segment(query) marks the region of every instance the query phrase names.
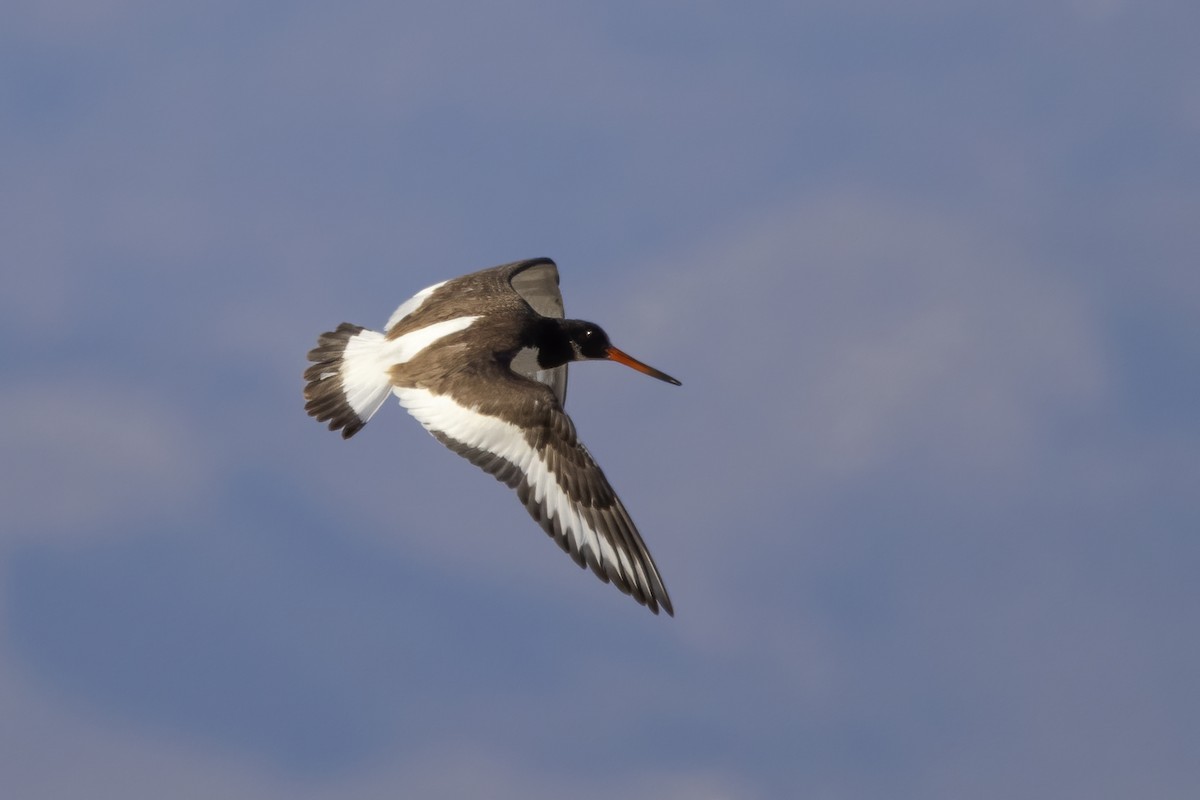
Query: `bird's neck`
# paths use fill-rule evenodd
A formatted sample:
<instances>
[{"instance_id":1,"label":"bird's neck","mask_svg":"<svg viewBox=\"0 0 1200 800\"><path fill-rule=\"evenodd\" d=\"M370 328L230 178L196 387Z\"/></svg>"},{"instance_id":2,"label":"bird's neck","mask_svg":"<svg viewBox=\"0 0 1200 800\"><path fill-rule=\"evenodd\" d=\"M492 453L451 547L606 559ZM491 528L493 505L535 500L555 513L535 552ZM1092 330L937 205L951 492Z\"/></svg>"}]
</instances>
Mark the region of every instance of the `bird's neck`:
<instances>
[{"instance_id":1,"label":"bird's neck","mask_svg":"<svg viewBox=\"0 0 1200 800\"><path fill-rule=\"evenodd\" d=\"M538 364L541 369L551 369L565 364L574 359L574 351L569 338L556 319L542 319L532 330L531 340L528 344L536 350Z\"/></svg>"}]
</instances>

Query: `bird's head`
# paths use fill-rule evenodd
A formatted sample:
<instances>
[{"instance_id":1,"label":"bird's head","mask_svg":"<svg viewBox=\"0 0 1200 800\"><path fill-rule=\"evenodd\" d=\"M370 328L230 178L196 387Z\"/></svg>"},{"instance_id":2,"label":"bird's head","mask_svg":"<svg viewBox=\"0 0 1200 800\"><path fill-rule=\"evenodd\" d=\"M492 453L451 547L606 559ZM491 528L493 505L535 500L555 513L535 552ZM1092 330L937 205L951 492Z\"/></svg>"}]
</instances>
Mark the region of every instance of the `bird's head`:
<instances>
[{"instance_id":1,"label":"bird's head","mask_svg":"<svg viewBox=\"0 0 1200 800\"><path fill-rule=\"evenodd\" d=\"M643 373L674 385L681 385L680 381L630 356L612 345L606 332L599 326L593 323L580 320L562 320L557 322L558 329L567 347L550 348L550 352L558 351L559 364L570 361L591 360L608 360L623 364ZM558 365L542 363L543 367Z\"/></svg>"}]
</instances>

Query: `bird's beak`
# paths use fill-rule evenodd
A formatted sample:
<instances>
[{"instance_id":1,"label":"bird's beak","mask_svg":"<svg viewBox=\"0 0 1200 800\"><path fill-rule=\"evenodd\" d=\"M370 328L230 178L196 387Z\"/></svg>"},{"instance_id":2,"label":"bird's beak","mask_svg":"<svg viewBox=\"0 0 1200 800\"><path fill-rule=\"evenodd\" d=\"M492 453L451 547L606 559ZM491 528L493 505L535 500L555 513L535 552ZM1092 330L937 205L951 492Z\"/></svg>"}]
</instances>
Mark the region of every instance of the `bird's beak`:
<instances>
[{"instance_id":1,"label":"bird's beak","mask_svg":"<svg viewBox=\"0 0 1200 800\"><path fill-rule=\"evenodd\" d=\"M606 358L625 365L645 374L677 386L681 385L680 381L654 368L641 362L618 349L610 345L606 351Z\"/></svg>"}]
</instances>

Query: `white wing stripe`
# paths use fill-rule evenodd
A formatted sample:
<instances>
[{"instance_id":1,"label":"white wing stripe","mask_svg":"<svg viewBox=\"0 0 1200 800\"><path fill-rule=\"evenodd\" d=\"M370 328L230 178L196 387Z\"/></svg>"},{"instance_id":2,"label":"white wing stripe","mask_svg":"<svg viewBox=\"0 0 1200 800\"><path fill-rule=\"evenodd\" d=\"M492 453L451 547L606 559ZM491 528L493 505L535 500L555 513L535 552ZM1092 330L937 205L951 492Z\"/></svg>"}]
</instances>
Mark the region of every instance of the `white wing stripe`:
<instances>
[{"instance_id":1,"label":"white wing stripe","mask_svg":"<svg viewBox=\"0 0 1200 800\"><path fill-rule=\"evenodd\" d=\"M426 429L438 432L465 445L485 450L515 465L524 472L534 501L545 509L548 516L557 520L564 533L578 552L591 555L601 564L631 578L637 575L626 553L620 553L588 524L559 484L555 475L537 451L529 444L520 428L498 417L483 414L463 406L448 396L435 394L424 389L395 387L393 391L401 403Z\"/></svg>"},{"instance_id":2,"label":"white wing stripe","mask_svg":"<svg viewBox=\"0 0 1200 800\"><path fill-rule=\"evenodd\" d=\"M406 317L413 313L427 300L430 295L442 286L449 281L443 281L426 288L422 290L399 306L393 313L389 319L385 327L385 333Z\"/></svg>"},{"instance_id":3,"label":"white wing stripe","mask_svg":"<svg viewBox=\"0 0 1200 800\"><path fill-rule=\"evenodd\" d=\"M461 317L432 324L405 334L389 342L384 354L384 359L388 366L407 362L434 343L448 335L464 330L480 318L478 315Z\"/></svg>"}]
</instances>

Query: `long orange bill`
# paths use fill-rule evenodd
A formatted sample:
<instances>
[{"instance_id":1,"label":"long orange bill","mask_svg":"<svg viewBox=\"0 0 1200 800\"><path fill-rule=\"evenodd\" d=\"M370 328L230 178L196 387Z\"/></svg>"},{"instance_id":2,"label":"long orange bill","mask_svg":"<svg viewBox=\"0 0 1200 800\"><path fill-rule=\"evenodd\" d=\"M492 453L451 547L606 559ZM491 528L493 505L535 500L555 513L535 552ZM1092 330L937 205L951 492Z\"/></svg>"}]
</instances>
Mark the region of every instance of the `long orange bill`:
<instances>
[{"instance_id":1,"label":"long orange bill","mask_svg":"<svg viewBox=\"0 0 1200 800\"><path fill-rule=\"evenodd\" d=\"M623 364L650 376L677 386L681 385L680 381L658 370L635 359L617 348L610 345L606 351L606 357L610 360Z\"/></svg>"}]
</instances>

